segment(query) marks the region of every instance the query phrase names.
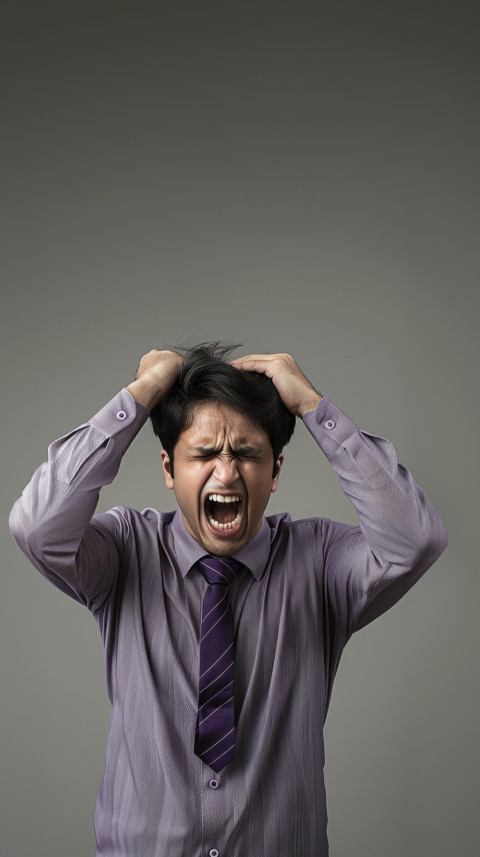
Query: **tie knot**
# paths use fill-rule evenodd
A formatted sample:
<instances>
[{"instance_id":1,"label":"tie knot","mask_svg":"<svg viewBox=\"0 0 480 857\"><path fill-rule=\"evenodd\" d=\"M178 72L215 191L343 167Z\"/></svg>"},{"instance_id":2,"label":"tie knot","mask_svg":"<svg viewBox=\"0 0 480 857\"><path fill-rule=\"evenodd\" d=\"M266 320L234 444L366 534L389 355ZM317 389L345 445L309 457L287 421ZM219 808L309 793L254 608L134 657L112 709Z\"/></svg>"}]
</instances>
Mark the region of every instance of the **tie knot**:
<instances>
[{"instance_id":1,"label":"tie knot","mask_svg":"<svg viewBox=\"0 0 480 857\"><path fill-rule=\"evenodd\" d=\"M206 556L199 560L198 564L201 571L208 583L227 585L232 581L242 566L240 562L230 557L223 558L211 556Z\"/></svg>"}]
</instances>

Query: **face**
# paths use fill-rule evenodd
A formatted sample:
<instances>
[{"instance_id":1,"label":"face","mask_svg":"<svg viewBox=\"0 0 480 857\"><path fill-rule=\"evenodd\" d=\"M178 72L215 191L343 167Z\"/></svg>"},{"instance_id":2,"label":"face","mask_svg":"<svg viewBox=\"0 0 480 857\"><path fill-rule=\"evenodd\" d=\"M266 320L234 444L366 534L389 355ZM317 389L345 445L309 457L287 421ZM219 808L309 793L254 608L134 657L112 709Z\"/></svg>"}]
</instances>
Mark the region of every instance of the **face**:
<instances>
[{"instance_id":1,"label":"face","mask_svg":"<svg viewBox=\"0 0 480 857\"><path fill-rule=\"evenodd\" d=\"M284 456L280 454L274 471L273 452L267 433L242 415L223 405L203 404L195 409L192 425L181 434L174 449L174 478L171 474L171 464L168 454L163 450L161 454L167 487L174 490L186 528L193 537L208 553L218 556L228 556L238 551L253 538L261 527L264 512L271 493L276 491Z\"/></svg>"}]
</instances>

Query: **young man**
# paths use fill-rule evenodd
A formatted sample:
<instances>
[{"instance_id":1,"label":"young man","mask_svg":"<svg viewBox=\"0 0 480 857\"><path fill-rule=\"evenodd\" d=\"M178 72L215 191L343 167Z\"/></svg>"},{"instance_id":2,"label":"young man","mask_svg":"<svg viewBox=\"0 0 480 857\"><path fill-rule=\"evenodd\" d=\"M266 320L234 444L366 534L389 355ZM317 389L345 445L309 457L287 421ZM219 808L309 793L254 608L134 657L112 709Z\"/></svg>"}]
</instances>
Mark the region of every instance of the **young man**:
<instances>
[{"instance_id":1,"label":"young man","mask_svg":"<svg viewBox=\"0 0 480 857\"><path fill-rule=\"evenodd\" d=\"M389 608L416 582L446 547L446 533L440 518L406 468L399 466L391 443L363 431L311 385L289 354L252 355L227 362L228 349L216 345L181 354L154 350L141 359L136 379L87 423L51 445L48 462L39 468L11 512L13 537L40 573L93 612L104 640L108 691L112 706L105 770L94 814L98 857L325 857L328 853L324 780L323 726L342 649L352 634ZM301 419L336 471L342 487L356 509L360 526L351 526L316 517L293 522L288 514L263 516L271 492L276 491L283 461L282 449L292 435L295 416ZM101 486L114 480L123 454L149 415L163 445L162 462L167 486L174 490L180 508L174 514L117 507L102 515L94 514Z\"/></svg>"}]
</instances>

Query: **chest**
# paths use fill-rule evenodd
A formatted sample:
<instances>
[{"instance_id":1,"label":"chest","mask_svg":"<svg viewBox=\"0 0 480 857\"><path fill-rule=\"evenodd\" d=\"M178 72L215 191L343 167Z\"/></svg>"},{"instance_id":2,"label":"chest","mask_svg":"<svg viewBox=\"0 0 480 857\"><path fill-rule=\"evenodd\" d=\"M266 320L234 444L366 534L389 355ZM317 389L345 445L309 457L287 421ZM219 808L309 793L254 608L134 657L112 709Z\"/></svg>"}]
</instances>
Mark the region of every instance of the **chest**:
<instances>
[{"instance_id":1,"label":"chest","mask_svg":"<svg viewBox=\"0 0 480 857\"><path fill-rule=\"evenodd\" d=\"M303 568L295 576L284 563L273 563L258 581L246 568L230 586L229 594L234 620L235 658L235 694L241 699L253 691L258 700L271 691L275 681L293 688L321 672L323 662L321 600L314 569ZM117 685L124 693L133 671L141 670L145 681L161 693L178 693L191 699L193 705L197 697L199 666L199 646L203 599L207 584L200 573L193 568L184 578L173 566L161 567L157 562L143 563L134 574L129 574L122 591L115 624L116 672Z\"/></svg>"}]
</instances>

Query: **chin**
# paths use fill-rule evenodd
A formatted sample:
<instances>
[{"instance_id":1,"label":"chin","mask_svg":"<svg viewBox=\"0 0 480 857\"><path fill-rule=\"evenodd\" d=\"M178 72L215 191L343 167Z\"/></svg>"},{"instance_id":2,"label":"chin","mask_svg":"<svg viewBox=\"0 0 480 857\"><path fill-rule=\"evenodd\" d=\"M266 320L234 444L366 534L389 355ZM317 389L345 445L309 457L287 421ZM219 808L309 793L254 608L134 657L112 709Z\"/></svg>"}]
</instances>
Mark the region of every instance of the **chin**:
<instances>
[{"instance_id":1,"label":"chin","mask_svg":"<svg viewBox=\"0 0 480 857\"><path fill-rule=\"evenodd\" d=\"M216 539L210 539L208 542L208 546L202 541L202 547L204 547L213 555L227 557L238 551L246 544L246 540L242 539L223 539L220 538Z\"/></svg>"}]
</instances>

